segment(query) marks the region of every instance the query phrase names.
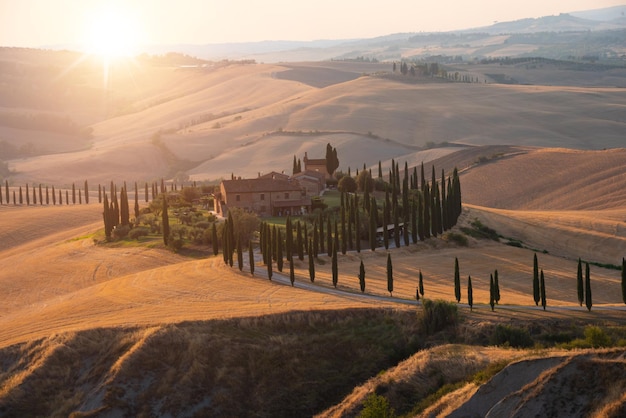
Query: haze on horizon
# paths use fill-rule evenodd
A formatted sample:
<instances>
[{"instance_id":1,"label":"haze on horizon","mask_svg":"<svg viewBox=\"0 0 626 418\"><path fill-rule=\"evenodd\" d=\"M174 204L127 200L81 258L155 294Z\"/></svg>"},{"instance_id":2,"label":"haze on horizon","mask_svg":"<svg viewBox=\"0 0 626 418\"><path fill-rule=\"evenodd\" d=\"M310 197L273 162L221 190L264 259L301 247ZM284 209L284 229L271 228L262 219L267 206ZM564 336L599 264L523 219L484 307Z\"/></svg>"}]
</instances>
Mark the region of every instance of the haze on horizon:
<instances>
[{"instance_id":1,"label":"haze on horizon","mask_svg":"<svg viewBox=\"0 0 626 418\"><path fill-rule=\"evenodd\" d=\"M437 2L428 4L405 0L400 0L384 5L379 2L348 0L337 1L297 2L282 0L241 0L226 2L196 0L164 1L156 3L149 0L115 1L97 0L57 0L53 2L34 0L0 0L0 46L17 47L47 47L65 45L91 47L95 44L108 44L112 38L115 43L133 44L139 49L139 45L170 44L200 44L278 40L306 41L324 39L344 39L367 38L402 32L435 32L487 26L497 22L623 5L625 0L530 0L512 3L496 0Z\"/></svg>"}]
</instances>

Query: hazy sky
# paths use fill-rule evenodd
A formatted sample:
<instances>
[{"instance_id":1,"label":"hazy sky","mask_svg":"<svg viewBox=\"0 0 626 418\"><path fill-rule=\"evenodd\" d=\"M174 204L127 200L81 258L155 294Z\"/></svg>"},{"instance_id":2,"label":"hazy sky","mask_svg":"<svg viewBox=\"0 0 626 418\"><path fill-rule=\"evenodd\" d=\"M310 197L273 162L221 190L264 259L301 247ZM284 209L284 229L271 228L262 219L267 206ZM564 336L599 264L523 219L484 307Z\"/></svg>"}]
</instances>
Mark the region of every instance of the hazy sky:
<instances>
[{"instance_id":1,"label":"hazy sky","mask_svg":"<svg viewBox=\"0 0 626 418\"><path fill-rule=\"evenodd\" d=\"M90 31L97 25L102 30L114 32L116 25L122 25L124 36L142 44L204 43L273 40L301 40L363 38L402 32L441 31L490 25L495 21L506 21L529 17L535 17L625 4L626 0L436 0L432 1L408 0L375 1L371 0L212 0L129 0L125 1L85 0L0 0L0 45L31 47L61 44L84 44L90 42ZM110 16L104 22L101 16Z\"/></svg>"}]
</instances>

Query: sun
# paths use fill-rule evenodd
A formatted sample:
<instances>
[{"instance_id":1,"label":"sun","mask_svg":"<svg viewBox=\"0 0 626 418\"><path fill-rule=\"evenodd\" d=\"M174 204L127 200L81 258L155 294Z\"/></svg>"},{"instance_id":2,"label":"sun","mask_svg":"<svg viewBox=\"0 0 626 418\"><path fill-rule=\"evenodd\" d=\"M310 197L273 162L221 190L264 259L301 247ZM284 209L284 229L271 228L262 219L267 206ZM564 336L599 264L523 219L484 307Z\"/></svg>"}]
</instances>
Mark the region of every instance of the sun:
<instances>
[{"instance_id":1,"label":"sun","mask_svg":"<svg viewBox=\"0 0 626 418\"><path fill-rule=\"evenodd\" d=\"M130 57L137 53L140 33L138 23L128 12L122 9L117 9L109 8L102 10L94 11L93 15L87 20L85 40L85 48L88 53L99 55L108 59L124 57Z\"/></svg>"}]
</instances>

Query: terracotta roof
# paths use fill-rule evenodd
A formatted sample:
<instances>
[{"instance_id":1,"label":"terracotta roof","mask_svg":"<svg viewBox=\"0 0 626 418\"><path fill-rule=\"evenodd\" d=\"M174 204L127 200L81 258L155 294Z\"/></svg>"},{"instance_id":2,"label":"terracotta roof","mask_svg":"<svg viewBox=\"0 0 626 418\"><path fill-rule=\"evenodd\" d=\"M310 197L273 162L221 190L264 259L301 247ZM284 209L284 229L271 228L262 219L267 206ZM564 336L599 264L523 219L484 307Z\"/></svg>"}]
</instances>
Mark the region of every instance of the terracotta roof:
<instances>
[{"instance_id":1,"label":"terracotta roof","mask_svg":"<svg viewBox=\"0 0 626 418\"><path fill-rule=\"evenodd\" d=\"M226 193L249 193L256 192L260 193L267 192L278 192L301 191L302 189L301 185L295 180L289 180L266 178L254 178L256 179L224 180L223 181L223 186Z\"/></svg>"}]
</instances>

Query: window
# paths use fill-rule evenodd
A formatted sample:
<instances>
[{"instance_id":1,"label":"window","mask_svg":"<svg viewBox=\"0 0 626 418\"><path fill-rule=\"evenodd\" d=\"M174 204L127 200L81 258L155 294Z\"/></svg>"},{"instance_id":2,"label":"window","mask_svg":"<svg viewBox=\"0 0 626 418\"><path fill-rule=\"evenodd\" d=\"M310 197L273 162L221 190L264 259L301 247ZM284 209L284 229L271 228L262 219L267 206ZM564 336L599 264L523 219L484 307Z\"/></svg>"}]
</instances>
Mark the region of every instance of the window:
<instances>
[{"instance_id":1,"label":"window","mask_svg":"<svg viewBox=\"0 0 626 418\"><path fill-rule=\"evenodd\" d=\"M284 194L285 199L289 199L289 193L287 192L285 193Z\"/></svg>"},{"instance_id":2,"label":"window","mask_svg":"<svg viewBox=\"0 0 626 418\"><path fill-rule=\"evenodd\" d=\"M238 193L236 196L236 201L240 201L240 196Z\"/></svg>"},{"instance_id":3,"label":"window","mask_svg":"<svg viewBox=\"0 0 626 418\"><path fill-rule=\"evenodd\" d=\"M265 194L263 193L260 194L260 199L261 201L265 200Z\"/></svg>"}]
</instances>

